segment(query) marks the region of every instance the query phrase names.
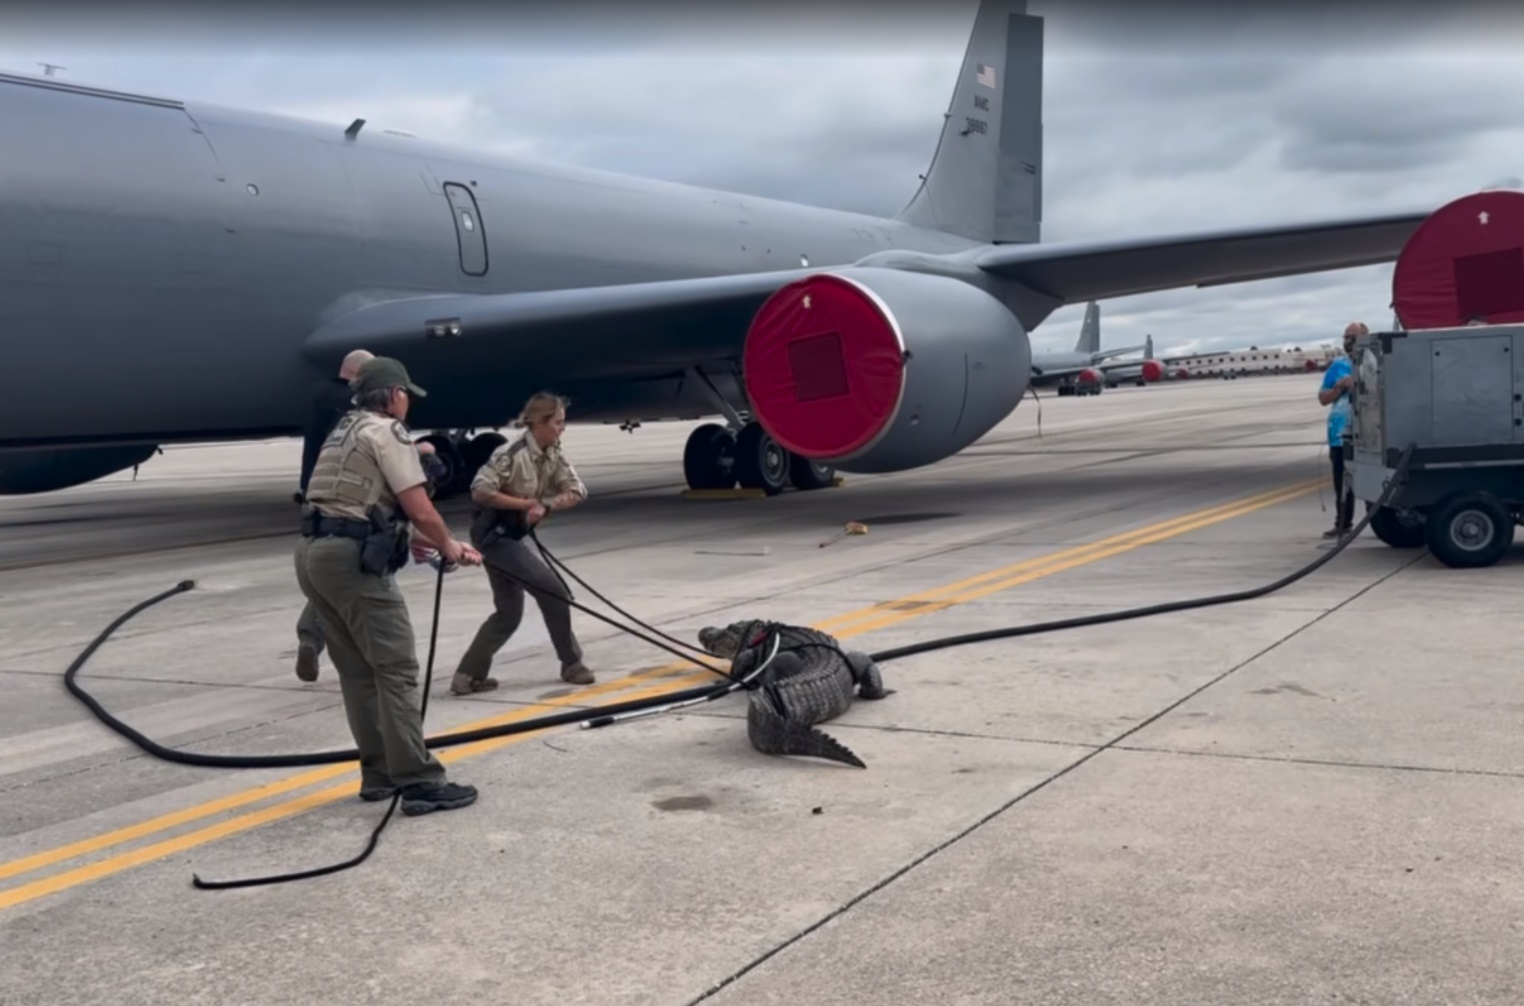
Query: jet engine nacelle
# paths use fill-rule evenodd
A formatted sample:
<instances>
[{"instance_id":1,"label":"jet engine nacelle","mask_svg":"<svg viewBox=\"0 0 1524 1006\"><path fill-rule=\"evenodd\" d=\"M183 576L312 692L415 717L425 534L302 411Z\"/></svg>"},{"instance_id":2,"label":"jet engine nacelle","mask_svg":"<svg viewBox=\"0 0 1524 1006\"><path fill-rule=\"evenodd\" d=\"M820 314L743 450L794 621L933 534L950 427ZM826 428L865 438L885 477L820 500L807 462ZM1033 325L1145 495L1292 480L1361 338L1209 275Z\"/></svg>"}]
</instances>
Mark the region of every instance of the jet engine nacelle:
<instances>
[{"instance_id":1,"label":"jet engine nacelle","mask_svg":"<svg viewBox=\"0 0 1524 1006\"><path fill-rule=\"evenodd\" d=\"M76 448L30 449L0 452L0 495L21 495L49 492L89 482L142 463L152 457L157 448L154 444Z\"/></svg>"},{"instance_id":2,"label":"jet engine nacelle","mask_svg":"<svg viewBox=\"0 0 1524 1006\"><path fill-rule=\"evenodd\" d=\"M1152 383L1162 380L1164 373L1163 365L1156 361L1152 360L1145 360L1141 366L1141 376L1144 381L1148 383Z\"/></svg>"},{"instance_id":3,"label":"jet engine nacelle","mask_svg":"<svg viewBox=\"0 0 1524 1006\"><path fill-rule=\"evenodd\" d=\"M744 347L744 382L755 418L779 444L795 454L849 472L882 474L932 464L970 445L1011 413L1028 389L1032 353L1027 334L1014 314L988 293L954 278L863 266L813 275L783 286L762 305L749 328Z\"/></svg>"}]
</instances>

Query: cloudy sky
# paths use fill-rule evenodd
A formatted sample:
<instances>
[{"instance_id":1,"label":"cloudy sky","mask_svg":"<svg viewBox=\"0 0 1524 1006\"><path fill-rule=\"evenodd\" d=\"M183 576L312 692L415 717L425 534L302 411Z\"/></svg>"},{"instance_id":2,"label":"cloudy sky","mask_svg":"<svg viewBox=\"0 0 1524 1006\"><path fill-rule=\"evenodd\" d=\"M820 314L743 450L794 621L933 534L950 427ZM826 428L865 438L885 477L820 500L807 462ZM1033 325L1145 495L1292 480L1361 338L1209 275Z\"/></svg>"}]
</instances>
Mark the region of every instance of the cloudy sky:
<instances>
[{"instance_id":1,"label":"cloudy sky","mask_svg":"<svg viewBox=\"0 0 1524 1006\"><path fill-rule=\"evenodd\" d=\"M99 5L63 2L48 15L10 5L0 15L0 69L38 74L46 61L65 79L346 123L355 117L445 142L888 216L903 208L931 156L977 4L971 0L830 7L798 0L757 5L561 1L552 6L515 3L499 15L465 4L364 15L361 5L265 4L214 15L188 7L121 5L131 22ZM1210 5L1031 0L1030 10L1046 18L1044 240L1121 236L1435 206L1472 190L1524 178L1524 4L1346 4ZM1348 320L1390 324L1390 266L1206 290L1180 290L1103 303L1103 344L1133 344L1152 333L1158 351L1319 342L1336 338ZM1033 337L1039 349L1073 346L1083 307L1056 312Z\"/></svg>"}]
</instances>

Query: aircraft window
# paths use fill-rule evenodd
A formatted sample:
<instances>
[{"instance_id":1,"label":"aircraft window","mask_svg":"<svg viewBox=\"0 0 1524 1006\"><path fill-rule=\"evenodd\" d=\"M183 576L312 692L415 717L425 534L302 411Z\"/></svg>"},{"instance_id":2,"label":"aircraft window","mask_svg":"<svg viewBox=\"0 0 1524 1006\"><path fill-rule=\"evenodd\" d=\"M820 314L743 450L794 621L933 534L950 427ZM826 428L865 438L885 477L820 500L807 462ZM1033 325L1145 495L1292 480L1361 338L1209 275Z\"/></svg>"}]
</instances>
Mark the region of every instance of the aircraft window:
<instances>
[{"instance_id":1,"label":"aircraft window","mask_svg":"<svg viewBox=\"0 0 1524 1006\"><path fill-rule=\"evenodd\" d=\"M469 213L462 210L461 216L462 224L467 231L474 231L474 223Z\"/></svg>"},{"instance_id":2,"label":"aircraft window","mask_svg":"<svg viewBox=\"0 0 1524 1006\"><path fill-rule=\"evenodd\" d=\"M257 185L251 183L246 186L246 190L250 196L257 196L259 192Z\"/></svg>"}]
</instances>

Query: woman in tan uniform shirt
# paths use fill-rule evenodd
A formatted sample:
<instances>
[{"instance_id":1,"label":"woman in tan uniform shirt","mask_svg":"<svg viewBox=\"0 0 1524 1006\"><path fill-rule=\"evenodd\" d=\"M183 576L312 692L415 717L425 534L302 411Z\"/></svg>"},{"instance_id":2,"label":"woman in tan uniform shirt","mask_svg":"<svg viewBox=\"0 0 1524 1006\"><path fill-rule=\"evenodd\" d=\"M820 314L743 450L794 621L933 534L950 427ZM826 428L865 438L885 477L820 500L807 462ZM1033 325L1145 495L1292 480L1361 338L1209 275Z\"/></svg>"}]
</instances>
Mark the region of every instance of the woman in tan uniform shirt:
<instances>
[{"instance_id":1,"label":"woman in tan uniform shirt","mask_svg":"<svg viewBox=\"0 0 1524 1006\"><path fill-rule=\"evenodd\" d=\"M497 688L498 682L487 675L494 656L509 639L522 621L525 587L520 580L535 585L534 595L560 660L562 681L577 684L593 684L594 674L582 663L582 652L571 626L569 597L564 586L525 535L516 538L493 528L503 525L511 528L520 521L532 527L552 511L569 509L587 498L586 488L558 445L565 426L566 399L543 391L527 402L518 422L526 428L523 436L498 448L476 474L470 493L478 508L471 532L472 543L481 551L494 599L494 612L482 624L456 670L450 690L459 695Z\"/></svg>"}]
</instances>

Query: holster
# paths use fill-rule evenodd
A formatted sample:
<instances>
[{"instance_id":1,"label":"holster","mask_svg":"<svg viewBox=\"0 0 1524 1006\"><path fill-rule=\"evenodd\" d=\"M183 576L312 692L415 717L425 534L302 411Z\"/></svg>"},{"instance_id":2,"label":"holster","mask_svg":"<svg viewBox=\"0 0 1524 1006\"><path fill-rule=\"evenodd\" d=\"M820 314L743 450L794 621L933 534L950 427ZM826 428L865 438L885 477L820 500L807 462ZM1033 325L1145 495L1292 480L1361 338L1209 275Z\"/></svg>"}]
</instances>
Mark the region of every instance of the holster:
<instances>
[{"instance_id":1,"label":"holster","mask_svg":"<svg viewBox=\"0 0 1524 1006\"><path fill-rule=\"evenodd\" d=\"M361 571L369 575L379 576L398 571L408 562L410 539L405 523L399 520L390 522L379 507L374 505L368 510L369 532L362 540L360 564Z\"/></svg>"},{"instance_id":2,"label":"holster","mask_svg":"<svg viewBox=\"0 0 1524 1006\"><path fill-rule=\"evenodd\" d=\"M485 549L501 540L521 540L529 533L529 527L523 512L514 510L501 510L493 508L479 508L474 513L471 534L477 549Z\"/></svg>"}]
</instances>

